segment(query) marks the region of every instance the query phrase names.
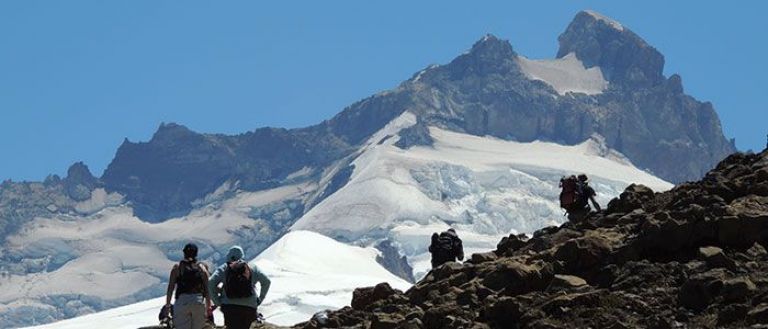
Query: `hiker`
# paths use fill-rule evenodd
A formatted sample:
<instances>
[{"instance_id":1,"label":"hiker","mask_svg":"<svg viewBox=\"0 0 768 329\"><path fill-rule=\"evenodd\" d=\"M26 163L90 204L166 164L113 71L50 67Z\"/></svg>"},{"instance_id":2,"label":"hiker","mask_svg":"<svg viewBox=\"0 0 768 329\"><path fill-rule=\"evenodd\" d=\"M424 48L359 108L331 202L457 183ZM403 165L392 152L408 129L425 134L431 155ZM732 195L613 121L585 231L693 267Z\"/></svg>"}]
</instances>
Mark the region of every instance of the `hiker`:
<instances>
[{"instance_id":1,"label":"hiker","mask_svg":"<svg viewBox=\"0 0 768 329\"><path fill-rule=\"evenodd\" d=\"M184 258L179 263L174 265L170 273L166 297L166 303L162 311L167 314L172 313L174 326L178 329L201 329L205 326L206 320L210 313L211 300L207 290L209 276L207 268L202 264L197 262L198 247L194 244L190 243L184 246L183 251ZM175 303L171 306L171 299L175 289Z\"/></svg>"},{"instance_id":2,"label":"hiker","mask_svg":"<svg viewBox=\"0 0 768 329\"><path fill-rule=\"evenodd\" d=\"M244 250L239 246L234 246L229 249L225 263L218 267L211 276L207 286L211 292L214 308L220 306L224 317L226 329L249 329L252 322L256 321L258 317L257 308L263 301L270 287L271 281L265 274L260 271L256 265L250 265L244 261ZM256 295L254 286L258 282L260 286L258 298Z\"/></svg>"},{"instance_id":3,"label":"hiker","mask_svg":"<svg viewBox=\"0 0 768 329\"><path fill-rule=\"evenodd\" d=\"M591 209L589 204L589 200L598 212L602 210L595 198L596 194L595 190L590 186L588 177L584 173L577 176L572 175L567 177L563 177L560 182L560 186L562 189L560 196L560 206L565 209L568 215L568 220L572 222L578 222L584 220L589 216Z\"/></svg>"},{"instance_id":4,"label":"hiker","mask_svg":"<svg viewBox=\"0 0 768 329\"><path fill-rule=\"evenodd\" d=\"M449 228L448 230L439 234L434 232L431 238L431 243L428 250L432 255L431 261L433 269L445 263L459 260L463 260L464 257L462 241L458 236L453 228Z\"/></svg>"}]
</instances>

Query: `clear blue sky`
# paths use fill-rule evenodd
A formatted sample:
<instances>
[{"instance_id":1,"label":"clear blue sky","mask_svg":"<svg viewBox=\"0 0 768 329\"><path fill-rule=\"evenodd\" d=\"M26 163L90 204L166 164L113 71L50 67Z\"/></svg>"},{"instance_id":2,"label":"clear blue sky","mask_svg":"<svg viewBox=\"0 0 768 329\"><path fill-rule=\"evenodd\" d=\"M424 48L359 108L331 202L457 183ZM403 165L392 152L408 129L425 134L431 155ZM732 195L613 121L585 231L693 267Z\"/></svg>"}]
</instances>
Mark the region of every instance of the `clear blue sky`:
<instances>
[{"instance_id":1,"label":"clear blue sky","mask_svg":"<svg viewBox=\"0 0 768 329\"><path fill-rule=\"evenodd\" d=\"M317 1L268 3L253 1L49 1L7 0L0 2L0 179L41 180L49 173L63 174L70 163L83 160L100 176L124 138L146 142L161 122L178 122L200 132L239 133L264 126L301 127L325 120L355 101L398 84L429 64L449 62L488 32L510 41L517 52L532 58L554 58L558 36L580 9L592 9L617 19L666 55L666 74L681 73L686 91L700 100L712 101L722 120L727 138L736 137L738 148L762 150L768 130L767 66L768 2L643 1L633 5L628 1L477 1Z\"/></svg>"}]
</instances>

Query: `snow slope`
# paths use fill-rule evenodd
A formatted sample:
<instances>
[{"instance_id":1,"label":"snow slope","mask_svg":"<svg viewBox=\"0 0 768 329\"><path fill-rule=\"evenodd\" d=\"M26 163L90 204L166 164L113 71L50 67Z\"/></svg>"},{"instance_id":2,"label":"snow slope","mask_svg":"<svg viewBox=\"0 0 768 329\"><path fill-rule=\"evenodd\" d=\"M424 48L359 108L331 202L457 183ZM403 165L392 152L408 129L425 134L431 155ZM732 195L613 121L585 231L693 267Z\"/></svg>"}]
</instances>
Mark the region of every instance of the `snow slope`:
<instances>
[{"instance_id":1,"label":"snow slope","mask_svg":"<svg viewBox=\"0 0 768 329\"><path fill-rule=\"evenodd\" d=\"M217 259L226 253L226 248L235 243L250 242L242 245L252 253L263 250L272 237L267 235L265 224L254 219L251 215L253 211L282 200L299 197L312 190L312 186L292 185L259 192L238 192L223 200L203 206L186 216L159 223L147 223L134 216L130 207L125 205L108 207L88 216L74 216L64 215L47 218L37 218L26 225L19 234L7 238L3 252L16 254L23 261L17 265L38 270L24 275L13 274L0 278L0 285L6 287L19 287L14 289L0 289L0 319L27 319L31 322L44 323L62 316L71 317L162 295L171 265L181 257L181 247L189 241L197 242L202 259ZM28 262L41 262L37 266Z\"/></svg>"},{"instance_id":2,"label":"snow slope","mask_svg":"<svg viewBox=\"0 0 768 329\"><path fill-rule=\"evenodd\" d=\"M412 115L407 112L375 136L352 163L354 170L347 184L308 212L293 225L292 229L316 231L341 240L364 244L386 239L393 240L414 267L416 278L424 275L429 266L427 248L430 233L454 226L465 242L466 254L493 249L501 237L513 232L529 233L544 226L560 224L564 221L563 212L558 206L559 178L565 174L585 173L590 176L603 206L631 183L642 183L656 190L668 190L672 185L636 168L620 154L606 148L598 137L573 147L544 142L520 143L429 128L435 142L432 147L414 147L405 151L393 145L397 140L397 130L414 123Z\"/></svg>"},{"instance_id":3,"label":"snow slope","mask_svg":"<svg viewBox=\"0 0 768 329\"><path fill-rule=\"evenodd\" d=\"M601 94L608 87L608 83L604 78L600 67L585 68L582 62L578 59L574 53L570 53L563 57L556 59L550 59L534 60L521 56L517 56L517 61L524 74L530 79L543 81L556 90L559 95L564 95L569 92L582 93L589 95Z\"/></svg>"},{"instance_id":4,"label":"snow slope","mask_svg":"<svg viewBox=\"0 0 768 329\"><path fill-rule=\"evenodd\" d=\"M379 265L375 259L378 253L375 249L350 246L313 232L303 231L294 231L285 235L252 261L271 278L272 284L266 299L260 310L271 323L282 325L289 325L308 320L316 312L326 309L337 309L350 304L353 288L374 285L381 282L388 282L394 287L403 290L409 288L410 284L395 276ZM164 302L164 298L156 298L150 300L80 317L31 328L44 329L87 329L91 328L130 329L156 324L158 311ZM222 324L223 320L221 313L216 313L217 324Z\"/></svg>"}]
</instances>

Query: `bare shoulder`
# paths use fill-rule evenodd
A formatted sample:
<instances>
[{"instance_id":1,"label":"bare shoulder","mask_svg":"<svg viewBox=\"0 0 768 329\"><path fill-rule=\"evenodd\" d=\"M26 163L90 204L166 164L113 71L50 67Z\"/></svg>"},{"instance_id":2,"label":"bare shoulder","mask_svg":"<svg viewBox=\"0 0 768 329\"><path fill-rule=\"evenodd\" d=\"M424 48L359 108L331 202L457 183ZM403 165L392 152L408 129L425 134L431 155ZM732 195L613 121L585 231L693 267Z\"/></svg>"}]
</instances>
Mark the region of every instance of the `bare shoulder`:
<instances>
[{"instance_id":1,"label":"bare shoulder","mask_svg":"<svg viewBox=\"0 0 768 329\"><path fill-rule=\"evenodd\" d=\"M207 264L203 262L200 262L199 265L200 269L207 275L211 274L209 268Z\"/></svg>"}]
</instances>

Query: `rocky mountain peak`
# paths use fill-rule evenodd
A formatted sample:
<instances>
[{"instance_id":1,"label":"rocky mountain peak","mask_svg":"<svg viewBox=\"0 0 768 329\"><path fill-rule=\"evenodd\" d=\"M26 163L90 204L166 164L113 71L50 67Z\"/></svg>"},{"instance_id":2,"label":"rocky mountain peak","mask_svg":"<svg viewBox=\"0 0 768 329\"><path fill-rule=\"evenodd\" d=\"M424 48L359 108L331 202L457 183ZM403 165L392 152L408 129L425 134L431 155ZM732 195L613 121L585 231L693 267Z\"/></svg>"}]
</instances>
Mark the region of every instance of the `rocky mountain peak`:
<instances>
[{"instance_id":1,"label":"rocky mountain peak","mask_svg":"<svg viewBox=\"0 0 768 329\"><path fill-rule=\"evenodd\" d=\"M161 123L157 130L152 137L152 141L159 142L176 140L193 135L199 135L188 128L186 126L171 122L172 123Z\"/></svg>"},{"instance_id":2,"label":"rocky mountain peak","mask_svg":"<svg viewBox=\"0 0 768 329\"><path fill-rule=\"evenodd\" d=\"M70 166L67 171L67 175L64 180L71 183L76 184L80 184L85 185L91 187L95 186L97 182L97 178L93 176L89 169L87 165L82 162L76 162Z\"/></svg>"},{"instance_id":3,"label":"rocky mountain peak","mask_svg":"<svg viewBox=\"0 0 768 329\"><path fill-rule=\"evenodd\" d=\"M492 34L487 34L482 38L474 43L469 53L482 56L505 57L515 56L516 54L508 40L501 39Z\"/></svg>"},{"instance_id":4,"label":"rocky mountain peak","mask_svg":"<svg viewBox=\"0 0 768 329\"><path fill-rule=\"evenodd\" d=\"M502 40L491 34L487 34L473 45L469 51L458 57L449 64L454 76L464 76L469 74L476 75L485 75L497 73L502 74L517 71L517 65L515 61L517 54L508 40Z\"/></svg>"},{"instance_id":5,"label":"rocky mountain peak","mask_svg":"<svg viewBox=\"0 0 768 329\"><path fill-rule=\"evenodd\" d=\"M561 58L573 52L587 67L599 66L607 79L613 83L633 88L651 86L656 85L664 81L663 73L664 61L663 55L636 34L613 19L593 11L588 10L579 12L563 33L558 38L560 47L556 57Z\"/></svg>"},{"instance_id":6,"label":"rocky mountain peak","mask_svg":"<svg viewBox=\"0 0 768 329\"><path fill-rule=\"evenodd\" d=\"M97 178L93 176L88 167L82 162L76 162L69 167L67 173L67 177L63 179L65 191L68 196L74 200L81 201L90 198L91 191L99 185L99 182Z\"/></svg>"}]
</instances>

